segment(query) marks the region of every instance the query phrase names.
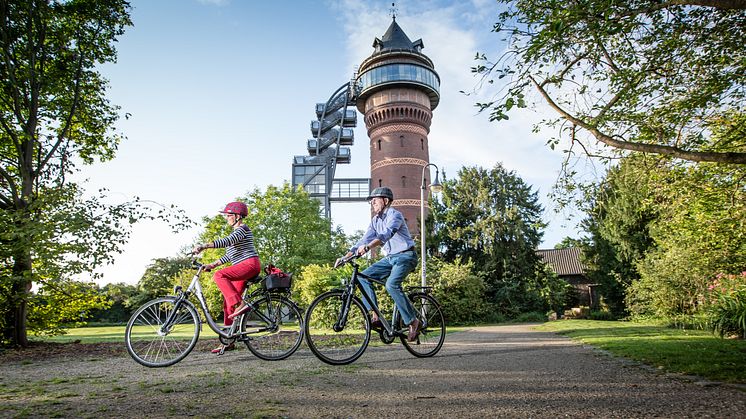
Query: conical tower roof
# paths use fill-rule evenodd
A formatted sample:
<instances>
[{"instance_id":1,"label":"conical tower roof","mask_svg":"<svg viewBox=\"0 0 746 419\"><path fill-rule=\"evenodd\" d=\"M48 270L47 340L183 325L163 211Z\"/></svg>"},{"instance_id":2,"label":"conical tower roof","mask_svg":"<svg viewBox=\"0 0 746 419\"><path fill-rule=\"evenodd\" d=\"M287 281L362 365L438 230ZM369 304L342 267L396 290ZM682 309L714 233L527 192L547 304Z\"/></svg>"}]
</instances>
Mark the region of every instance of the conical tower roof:
<instances>
[{"instance_id":1,"label":"conical tower roof","mask_svg":"<svg viewBox=\"0 0 746 419\"><path fill-rule=\"evenodd\" d=\"M381 39L376 38L373 45L377 52L380 52L388 50L408 50L418 52L424 47L421 38L414 42L412 42L406 34L396 22L395 17L389 27Z\"/></svg>"}]
</instances>

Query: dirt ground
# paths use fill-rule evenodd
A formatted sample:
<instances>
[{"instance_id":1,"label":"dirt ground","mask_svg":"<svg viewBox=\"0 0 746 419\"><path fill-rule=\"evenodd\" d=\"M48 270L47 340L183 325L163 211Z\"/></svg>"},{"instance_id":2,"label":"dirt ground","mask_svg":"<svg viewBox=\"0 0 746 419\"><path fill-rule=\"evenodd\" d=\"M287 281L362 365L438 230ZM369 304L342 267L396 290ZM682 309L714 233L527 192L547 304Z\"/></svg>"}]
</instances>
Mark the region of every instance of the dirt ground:
<instances>
[{"instance_id":1,"label":"dirt ground","mask_svg":"<svg viewBox=\"0 0 746 419\"><path fill-rule=\"evenodd\" d=\"M0 417L291 417L513 417L743 417L746 410L746 391L742 388L659 372L575 343L559 335L534 331L530 325L480 327L448 335L442 351L433 358L415 359L399 344L370 348L355 364L335 368L318 361L305 346L287 360L275 362L260 361L244 348L219 357L207 352L216 341L204 341L183 361L169 368L151 369L140 366L128 356L123 344L89 345L49 345L33 347L25 351L0 353Z\"/></svg>"}]
</instances>

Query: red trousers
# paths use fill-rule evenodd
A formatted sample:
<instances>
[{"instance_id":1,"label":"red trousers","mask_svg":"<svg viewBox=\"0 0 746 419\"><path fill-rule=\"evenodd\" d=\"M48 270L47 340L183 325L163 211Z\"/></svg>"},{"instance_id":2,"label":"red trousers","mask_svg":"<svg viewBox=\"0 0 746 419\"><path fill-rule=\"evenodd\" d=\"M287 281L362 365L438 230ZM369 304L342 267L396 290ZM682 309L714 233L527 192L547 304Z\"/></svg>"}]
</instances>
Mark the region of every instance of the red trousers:
<instances>
[{"instance_id":1,"label":"red trousers","mask_svg":"<svg viewBox=\"0 0 746 419\"><path fill-rule=\"evenodd\" d=\"M247 281L260 273L260 262L258 257L253 257L223 269L216 271L213 278L224 297L224 323L227 327L232 324L232 320L227 317L234 312L234 308L241 300L241 294L245 287Z\"/></svg>"}]
</instances>

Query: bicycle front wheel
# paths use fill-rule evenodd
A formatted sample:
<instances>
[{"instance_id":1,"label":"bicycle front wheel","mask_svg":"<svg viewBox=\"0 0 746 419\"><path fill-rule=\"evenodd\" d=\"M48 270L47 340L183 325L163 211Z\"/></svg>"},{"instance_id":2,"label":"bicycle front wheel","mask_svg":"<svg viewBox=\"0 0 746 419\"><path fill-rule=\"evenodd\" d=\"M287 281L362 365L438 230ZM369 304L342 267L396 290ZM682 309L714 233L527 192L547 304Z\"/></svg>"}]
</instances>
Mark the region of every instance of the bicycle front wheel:
<instances>
[{"instance_id":1,"label":"bicycle front wheel","mask_svg":"<svg viewBox=\"0 0 746 419\"><path fill-rule=\"evenodd\" d=\"M243 316L241 327L241 331L247 339L245 343L248 349L258 358L271 361L284 359L295 353L302 341L302 328L303 322L301 313L296 304L285 297L273 296L269 298L265 297L251 303L254 309Z\"/></svg>"},{"instance_id":2,"label":"bicycle front wheel","mask_svg":"<svg viewBox=\"0 0 746 419\"><path fill-rule=\"evenodd\" d=\"M196 344L199 336L200 328L200 323L198 315L192 304L187 301L179 301L173 297L164 297L149 301L134 312L126 327L125 334L125 343L129 353L135 361L147 367L165 367L177 363L189 354Z\"/></svg>"},{"instance_id":3,"label":"bicycle front wheel","mask_svg":"<svg viewBox=\"0 0 746 419\"><path fill-rule=\"evenodd\" d=\"M408 295L411 301L421 323L421 330L416 340L412 342L408 341L406 335L400 338L402 343L411 354L417 357L430 357L436 354L442 348L446 334L446 328L443 314L438 303L431 295L418 293Z\"/></svg>"},{"instance_id":4,"label":"bicycle front wheel","mask_svg":"<svg viewBox=\"0 0 746 419\"><path fill-rule=\"evenodd\" d=\"M306 312L305 327L306 341L312 352L323 362L333 365L340 365L352 363L362 355L370 341L370 323L366 311L358 298L350 298L350 306L345 308L347 297L341 290L333 290L320 295L311 304Z\"/></svg>"}]
</instances>

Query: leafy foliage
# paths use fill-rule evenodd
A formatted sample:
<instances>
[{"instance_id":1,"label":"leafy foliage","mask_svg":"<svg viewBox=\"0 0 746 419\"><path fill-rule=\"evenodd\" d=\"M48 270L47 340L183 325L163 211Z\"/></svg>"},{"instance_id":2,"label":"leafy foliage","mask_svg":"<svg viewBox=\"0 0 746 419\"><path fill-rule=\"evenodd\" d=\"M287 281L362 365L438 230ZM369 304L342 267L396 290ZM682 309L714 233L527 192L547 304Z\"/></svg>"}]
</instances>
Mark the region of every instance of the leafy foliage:
<instances>
[{"instance_id":1,"label":"leafy foliage","mask_svg":"<svg viewBox=\"0 0 746 419\"><path fill-rule=\"evenodd\" d=\"M458 179L444 181L442 202L432 202L431 214L435 227L434 240L429 240L430 251L441 255L446 262L454 262L458 258L472 262L485 282L487 299L497 314L513 316L540 303L537 295L528 291L528 284L534 277L538 259L535 250L541 241L542 231L545 225L541 219L542 208L538 201L537 194L514 173L506 170L500 163L490 170L479 168L462 168L458 173Z\"/></svg>"},{"instance_id":2,"label":"leafy foliage","mask_svg":"<svg viewBox=\"0 0 746 419\"><path fill-rule=\"evenodd\" d=\"M310 264L303 267L299 275L299 279L294 282L293 294L296 301L301 307L308 307L313 300L319 295L341 285L343 279L349 278L352 273L352 268L348 265L339 269L333 269L331 265L327 264L324 265Z\"/></svg>"},{"instance_id":3,"label":"leafy foliage","mask_svg":"<svg viewBox=\"0 0 746 419\"><path fill-rule=\"evenodd\" d=\"M485 53L477 53L473 72L481 77L482 85L497 86L497 91L491 99L475 105L482 111L488 111L492 121L507 119L511 110L531 106L530 94L534 91L559 114L561 119L544 121L550 127L562 120L560 134L571 138L570 147L580 147L588 154L613 156L609 149L595 148L595 140L617 151L626 150L656 153L693 161L713 161L746 164L746 154L742 149L746 141L736 125L717 142L709 142L713 127L727 120L730 112L742 112L746 89L743 82L746 66L743 41L746 37L746 13L742 2L719 1L705 2L666 2L598 0L569 1L547 0L499 0L507 6L492 30L504 36L510 45L495 61L490 60ZM552 139L548 143L553 149L560 139Z\"/></svg>"},{"instance_id":4,"label":"leafy foliage","mask_svg":"<svg viewBox=\"0 0 746 419\"><path fill-rule=\"evenodd\" d=\"M551 267L545 263L537 267L537 271L533 280L529 283L528 287L529 291L536 293L544 304L545 308L559 314L563 309L568 307L574 295L574 288L567 281L560 279Z\"/></svg>"},{"instance_id":5,"label":"leafy foliage","mask_svg":"<svg viewBox=\"0 0 746 419\"><path fill-rule=\"evenodd\" d=\"M64 328L83 325L88 319L93 310L110 308L111 302L99 293L95 286L75 281L66 280L64 281L55 281L54 286L46 286L32 296L29 303L31 309L28 319L28 329L36 335L55 335L64 334Z\"/></svg>"},{"instance_id":6,"label":"leafy foliage","mask_svg":"<svg viewBox=\"0 0 746 419\"><path fill-rule=\"evenodd\" d=\"M0 4L0 117L0 256L3 262L0 279L1 344L27 345L27 315L32 318L34 331L57 330L60 320L73 318L72 311L84 317L88 311L106 304L102 299L90 298L90 287L74 283L71 279L80 274L93 272L94 268L110 260L128 239L131 224L142 219L164 219L177 229L190 222L176 209L159 208L137 198L125 203L111 203L105 190L85 199L81 187L68 181L67 176L77 171L76 164L112 159L123 136L112 129L120 110L106 99L107 82L97 71L98 65L116 60L115 41L131 23L128 3L123 0L93 1L17 0ZM33 299L53 302L60 313L72 312L59 316L35 303ZM36 298L31 292L34 282L39 286Z\"/></svg>"},{"instance_id":7,"label":"leafy foliage","mask_svg":"<svg viewBox=\"0 0 746 419\"><path fill-rule=\"evenodd\" d=\"M709 284L709 279L718 272L740 272L746 269L746 190L744 186L746 171L745 167L710 164L700 164L696 166L672 164L655 172L651 179L655 193L649 199L659 206L660 218L650 226L651 237L657 242L655 248L646 253L644 260L638 266L641 277L639 285L634 284L629 297L635 299L634 309L636 313L663 315L692 314L700 310L700 300ZM637 292L647 293L648 297L642 300Z\"/></svg>"},{"instance_id":8,"label":"leafy foliage","mask_svg":"<svg viewBox=\"0 0 746 419\"><path fill-rule=\"evenodd\" d=\"M589 198L588 218L580 224L590 235L590 240L584 241L583 252L589 270L587 274L591 281L598 283L605 302L613 313L620 315L626 312L625 297L627 288L640 276L636 265L655 244L649 233L650 224L658 217L656 208L649 204L651 197L651 186L648 181L649 172L656 170L656 162L633 156L621 161L619 165L609 170L603 183L597 186L595 194Z\"/></svg>"},{"instance_id":9,"label":"leafy foliage","mask_svg":"<svg viewBox=\"0 0 746 419\"><path fill-rule=\"evenodd\" d=\"M474 269L473 262L464 263L458 258L452 263L445 262L436 258L430 258L427 267L427 280L440 304L448 324L455 324L474 323L497 318L491 310L492 306L488 303L485 297L486 286L484 280L479 276L473 273Z\"/></svg>"},{"instance_id":10,"label":"leafy foliage","mask_svg":"<svg viewBox=\"0 0 746 419\"><path fill-rule=\"evenodd\" d=\"M741 338L746 339L746 270L739 275L717 275L715 279L709 288L707 309L706 309L709 319L709 327L721 337L732 335L740 336Z\"/></svg>"},{"instance_id":11,"label":"leafy foliage","mask_svg":"<svg viewBox=\"0 0 746 419\"><path fill-rule=\"evenodd\" d=\"M713 163L700 163L696 165L678 160L656 159L640 155L623 158L619 165L609 171L606 179L592 198L590 217L582 224L591 235L585 250L591 270L590 277L603 285L602 292L614 308L620 308L622 300L632 316L651 316L669 318L678 323L687 323L684 315L697 324L704 314L706 292L712 277L719 272L742 272L746 267L746 192L744 185L746 174L744 166ZM711 141L720 141L721 130L716 129ZM734 116L730 122L743 121L743 116ZM725 123L721 129L727 133L730 123Z\"/></svg>"}]
</instances>

